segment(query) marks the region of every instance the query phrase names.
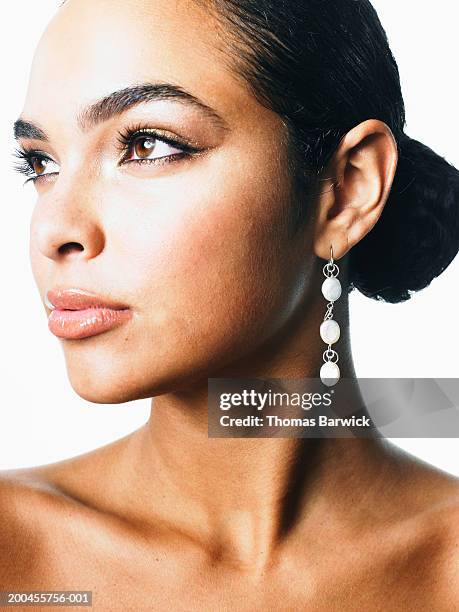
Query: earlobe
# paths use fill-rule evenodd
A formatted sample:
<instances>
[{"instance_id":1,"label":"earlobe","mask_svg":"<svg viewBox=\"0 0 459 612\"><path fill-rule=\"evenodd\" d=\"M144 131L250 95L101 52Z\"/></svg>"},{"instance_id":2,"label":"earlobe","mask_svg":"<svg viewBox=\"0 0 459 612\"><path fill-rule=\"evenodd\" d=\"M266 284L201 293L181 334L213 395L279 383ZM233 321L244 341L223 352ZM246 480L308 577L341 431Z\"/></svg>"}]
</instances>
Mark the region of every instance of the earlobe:
<instances>
[{"instance_id":1,"label":"earlobe","mask_svg":"<svg viewBox=\"0 0 459 612\"><path fill-rule=\"evenodd\" d=\"M336 259L341 258L373 228L382 213L394 179L398 156L395 139L389 127L379 120L372 119L363 122L348 132L342 140L325 172L328 184L318 197L314 247L316 255L326 260L332 243Z\"/></svg>"}]
</instances>

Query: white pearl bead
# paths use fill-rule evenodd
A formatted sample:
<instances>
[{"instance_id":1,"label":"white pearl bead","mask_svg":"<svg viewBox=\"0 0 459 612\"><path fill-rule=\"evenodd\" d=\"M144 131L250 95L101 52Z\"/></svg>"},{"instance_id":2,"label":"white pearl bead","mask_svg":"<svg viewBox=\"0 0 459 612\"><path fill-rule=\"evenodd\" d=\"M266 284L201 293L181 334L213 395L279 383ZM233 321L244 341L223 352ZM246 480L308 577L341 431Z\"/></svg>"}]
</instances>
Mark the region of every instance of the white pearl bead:
<instances>
[{"instance_id":1,"label":"white pearl bead","mask_svg":"<svg viewBox=\"0 0 459 612\"><path fill-rule=\"evenodd\" d=\"M339 368L337 364L332 362L327 362L322 365L320 372L320 377L323 383L327 386L332 386L337 383L340 378L340 372Z\"/></svg>"},{"instance_id":2,"label":"white pearl bead","mask_svg":"<svg viewBox=\"0 0 459 612\"><path fill-rule=\"evenodd\" d=\"M325 279L322 285L322 293L325 298L328 301L335 302L341 295L342 290L340 281L334 277L330 277Z\"/></svg>"},{"instance_id":3,"label":"white pearl bead","mask_svg":"<svg viewBox=\"0 0 459 612\"><path fill-rule=\"evenodd\" d=\"M330 319L322 322L320 326L320 335L323 341L327 344L332 344L337 342L340 336L340 328L338 323L334 319Z\"/></svg>"}]
</instances>

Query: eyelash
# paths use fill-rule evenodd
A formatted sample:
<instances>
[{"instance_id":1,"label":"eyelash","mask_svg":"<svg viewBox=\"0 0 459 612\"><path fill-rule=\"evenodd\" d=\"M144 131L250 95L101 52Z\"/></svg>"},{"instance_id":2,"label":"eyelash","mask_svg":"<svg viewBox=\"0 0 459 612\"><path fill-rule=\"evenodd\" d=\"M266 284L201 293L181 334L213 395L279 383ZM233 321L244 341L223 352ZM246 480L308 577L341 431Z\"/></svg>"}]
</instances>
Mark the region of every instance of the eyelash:
<instances>
[{"instance_id":1,"label":"eyelash","mask_svg":"<svg viewBox=\"0 0 459 612\"><path fill-rule=\"evenodd\" d=\"M118 144L117 147L123 155L119 163L121 165L128 163L163 165L200 153L202 150L188 142L182 140L165 134L163 131L145 127L137 124L136 126L128 127L123 131L118 132L117 140ZM33 169L33 160L37 159L40 161L54 161L45 153L35 149L20 148L14 152L14 156L21 160L14 167L17 172L29 177L24 184L30 182L35 182L58 173L53 172L43 175L37 175ZM170 155L149 159L127 159L136 141L141 138L151 138L152 140L159 141L182 150L180 153L175 153Z\"/></svg>"},{"instance_id":2,"label":"eyelash","mask_svg":"<svg viewBox=\"0 0 459 612\"><path fill-rule=\"evenodd\" d=\"M45 177L36 175L33 169L33 164L32 159L37 158L43 160L49 160L51 161L49 157L40 151L32 149L18 149L14 152L14 156L18 158L20 162L14 165L14 169L18 172L29 177L24 184L28 183L30 181L34 182L39 179Z\"/></svg>"}]
</instances>

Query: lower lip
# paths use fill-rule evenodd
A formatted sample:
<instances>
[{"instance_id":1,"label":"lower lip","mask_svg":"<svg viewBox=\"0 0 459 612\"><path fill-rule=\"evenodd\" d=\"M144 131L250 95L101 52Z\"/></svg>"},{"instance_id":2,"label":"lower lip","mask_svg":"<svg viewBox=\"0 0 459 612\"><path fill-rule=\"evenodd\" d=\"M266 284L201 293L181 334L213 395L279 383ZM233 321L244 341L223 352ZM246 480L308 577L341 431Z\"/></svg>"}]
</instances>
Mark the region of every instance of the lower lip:
<instances>
[{"instance_id":1,"label":"lower lip","mask_svg":"<svg viewBox=\"0 0 459 612\"><path fill-rule=\"evenodd\" d=\"M131 318L131 311L128 309L117 310L108 308L90 308L79 310L68 310L54 309L50 314L48 318L48 326L51 332L56 336L60 338L71 339L80 339L95 336L118 327Z\"/></svg>"}]
</instances>

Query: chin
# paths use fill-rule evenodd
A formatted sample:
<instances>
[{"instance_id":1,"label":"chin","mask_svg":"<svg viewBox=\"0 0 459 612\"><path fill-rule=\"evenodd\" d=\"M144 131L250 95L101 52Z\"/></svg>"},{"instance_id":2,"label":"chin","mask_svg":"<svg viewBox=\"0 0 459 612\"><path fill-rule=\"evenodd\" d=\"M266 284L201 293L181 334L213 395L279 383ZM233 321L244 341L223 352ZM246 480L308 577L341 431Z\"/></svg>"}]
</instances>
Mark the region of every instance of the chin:
<instances>
[{"instance_id":1,"label":"chin","mask_svg":"<svg viewBox=\"0 0 459 612\"><path fill-rule=\"evenodd\" d=\"M182 372L172 371L162 372L160 367L156 368L152 367L147 368L141 364L137 368L131 364L118 363L114 360L105 361L103 367L83 363L68 359L66 364L69 381L74 391L83 399L93 403L102 404L119 404L137 400L149 398L178 390L189 383L189 377ZM156 370L156 375L151 374Z\"/></svg>"},{"instance_id":2,"label":"chin","mask_svg":"<svg viewBox=\"0 0 459 612\"><path fill-rule=\"evenodd\" d=\"M63 345L68 379L73 389L81 398L93 403L102 404L118 404L181 391L192 388L207 389L208 376L212 376L218 361L218 350L203 351L192 359L184 357L183 352L178 350L165 351L162 346L157 348L157 354L148 354L144 347L119 347L109 343L87 343L74 342Z\"/></svg>"},{"instance_id":3,"label":"chin","mask_svg":"<svg viewBox=\"0 0 459 612\"><path fill-rule=\"evenodd\" d=\"M67 376L74 391L83 399L93 403L104 404L119 404L147 397L144 392L142 381L138 381L129 364L125 364L114 359L94 360L74 359L68 355L66 362Z\"/></svg>"},{"instance_id":4,"label":"chin","mask_svg":"<svg viewBox=\"0 0 459 612\"><path fill-rule=\"evenodd\" d=\"M73 375L69 371L69 381L74 391L83 399L90 402L100 404L119 404L135 400L141 398L136 387L132 388L128 385L122 384L117 385L99 378L95 380L87 376L82 377Z\"/></svg>"}]
</instances>

